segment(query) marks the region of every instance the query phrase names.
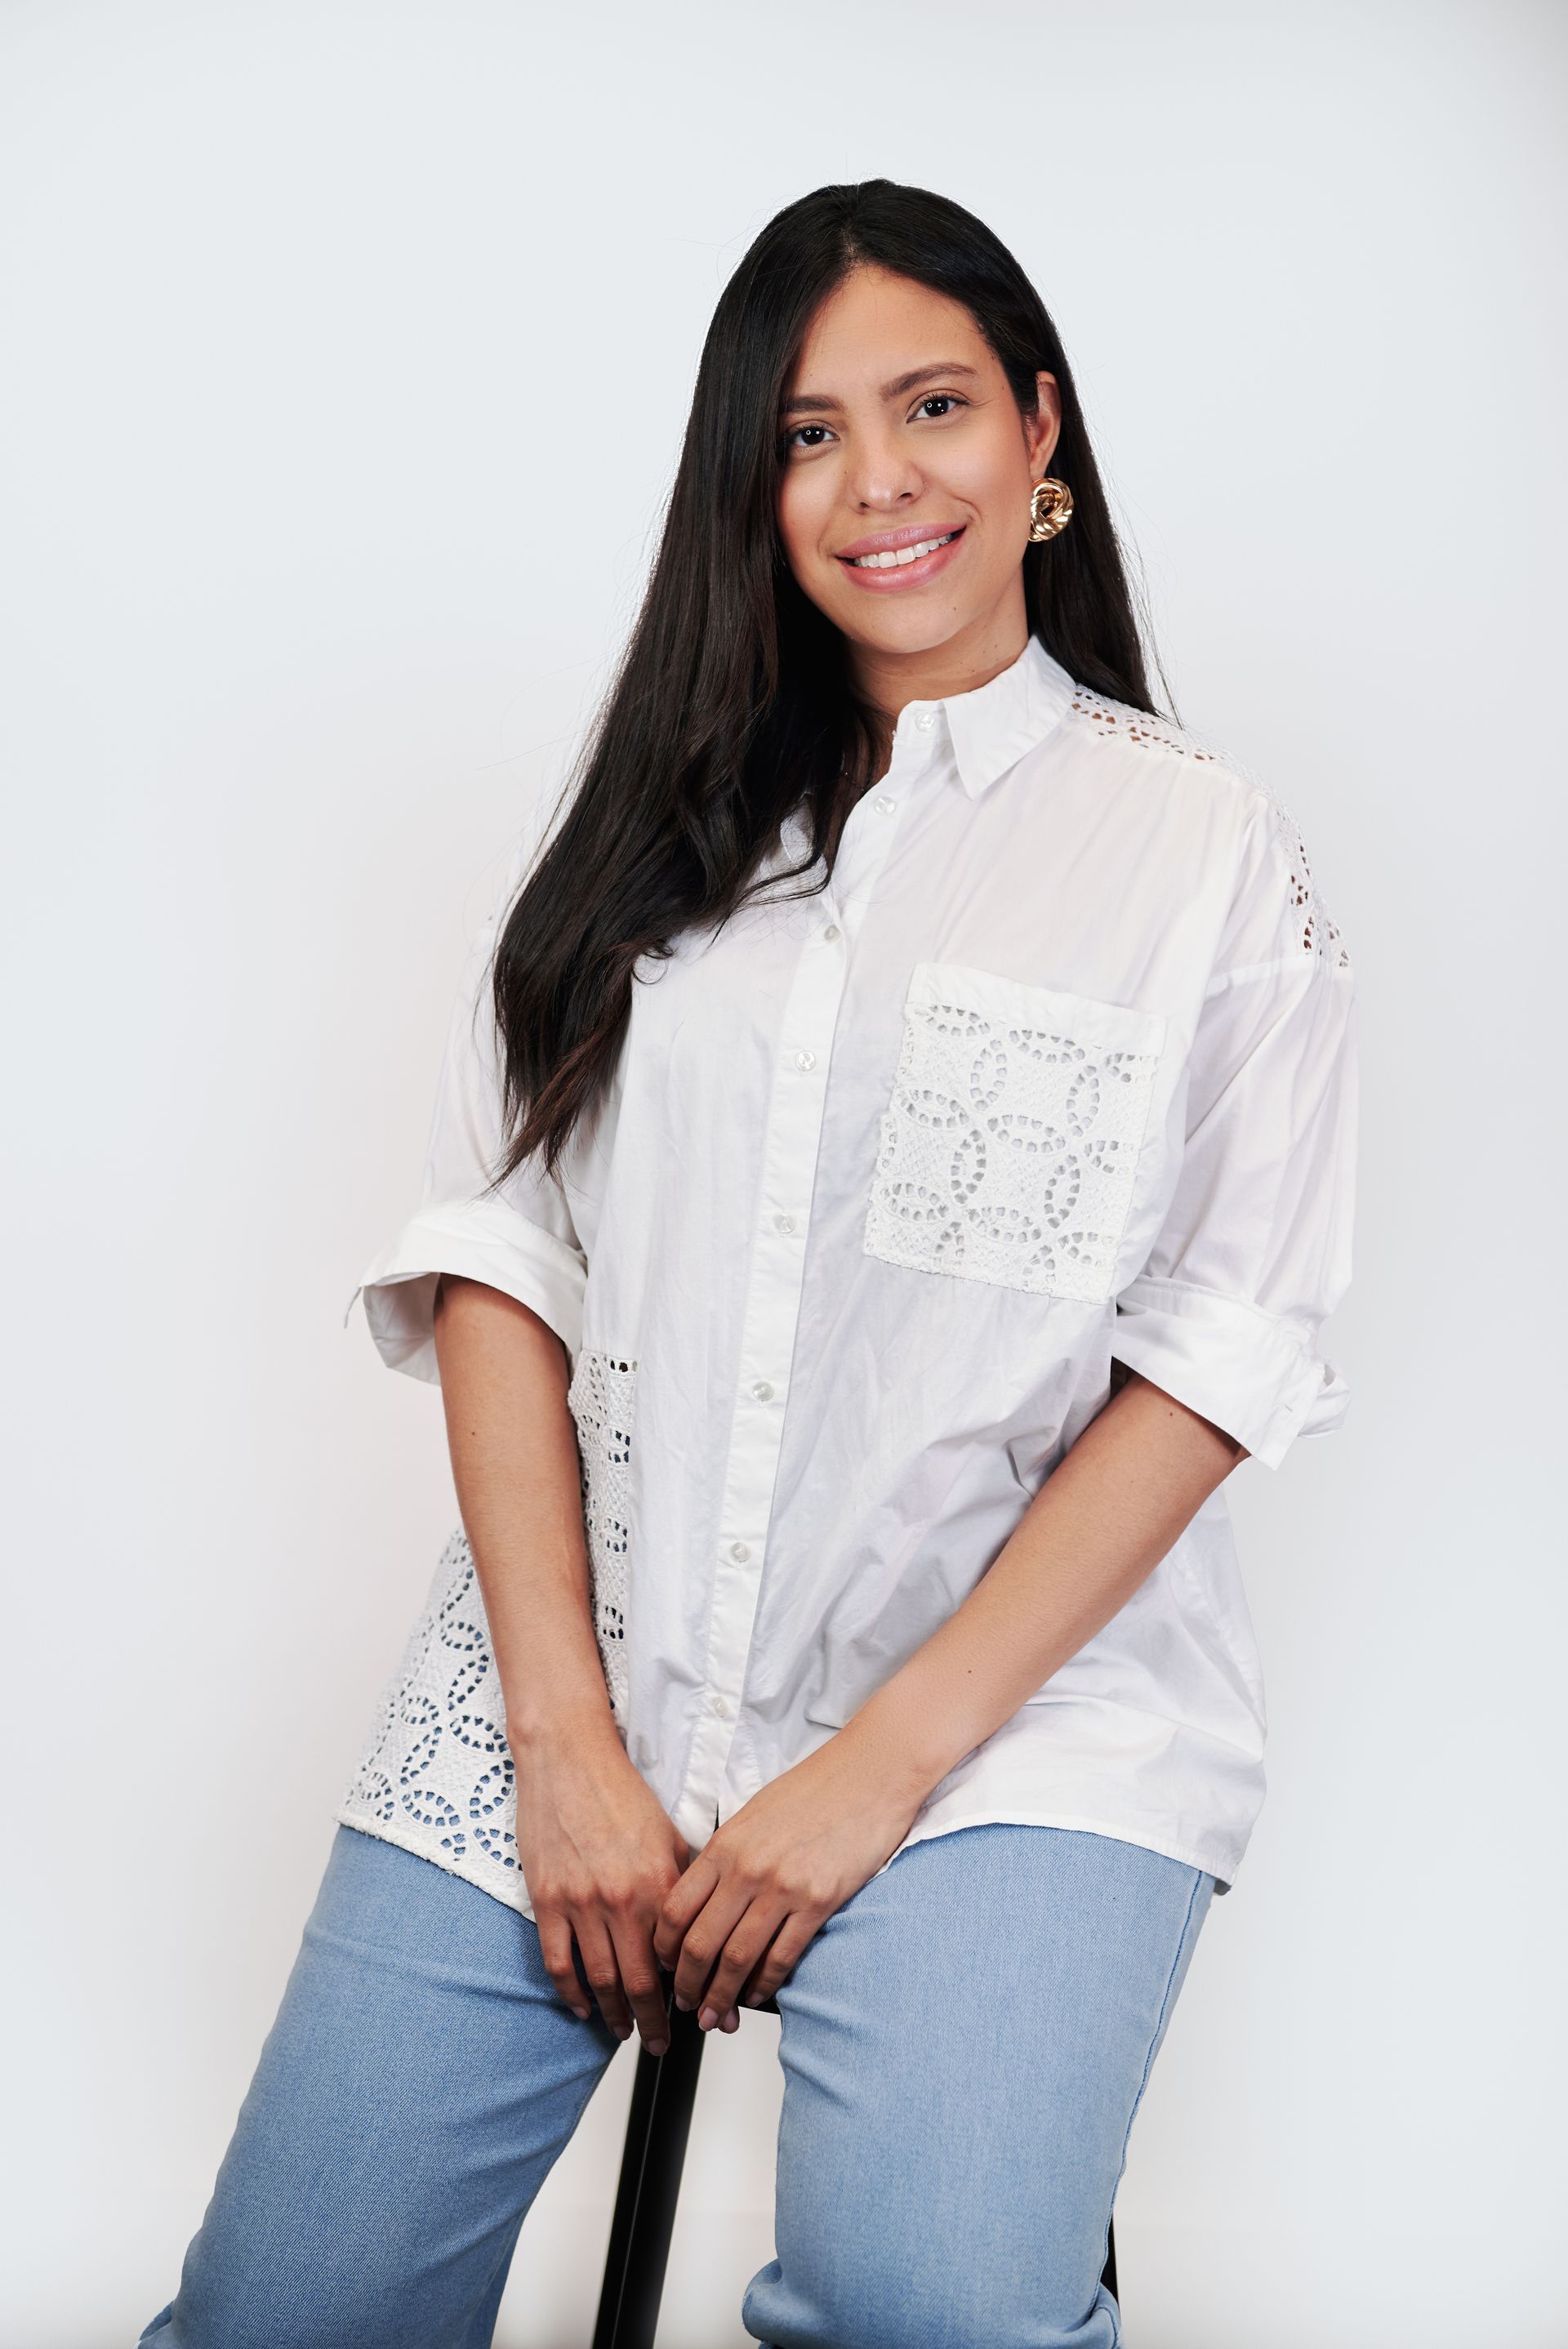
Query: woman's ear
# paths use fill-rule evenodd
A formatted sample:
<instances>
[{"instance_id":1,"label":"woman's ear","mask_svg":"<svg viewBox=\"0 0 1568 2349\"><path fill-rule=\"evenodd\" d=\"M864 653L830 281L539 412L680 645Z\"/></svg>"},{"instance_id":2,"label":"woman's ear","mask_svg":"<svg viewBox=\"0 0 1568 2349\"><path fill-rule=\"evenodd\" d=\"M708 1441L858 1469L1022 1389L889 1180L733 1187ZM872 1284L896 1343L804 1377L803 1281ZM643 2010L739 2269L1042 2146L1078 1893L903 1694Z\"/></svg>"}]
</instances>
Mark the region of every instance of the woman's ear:
<instances>
[{"instance_id":1,"label":"woman's ear","mask_svg":"<svg viewBox=\"0 0 1568 2349\"><path fill-rule=\"evenodd\" d=\"M1060 432L1061 418L1060 394L1054 375L1043 370L1037 374L1037 407L1034 415L1024 418L1026 440L1031 473L1037 480L1046 474Z\"/></svg>"}]
</instances>

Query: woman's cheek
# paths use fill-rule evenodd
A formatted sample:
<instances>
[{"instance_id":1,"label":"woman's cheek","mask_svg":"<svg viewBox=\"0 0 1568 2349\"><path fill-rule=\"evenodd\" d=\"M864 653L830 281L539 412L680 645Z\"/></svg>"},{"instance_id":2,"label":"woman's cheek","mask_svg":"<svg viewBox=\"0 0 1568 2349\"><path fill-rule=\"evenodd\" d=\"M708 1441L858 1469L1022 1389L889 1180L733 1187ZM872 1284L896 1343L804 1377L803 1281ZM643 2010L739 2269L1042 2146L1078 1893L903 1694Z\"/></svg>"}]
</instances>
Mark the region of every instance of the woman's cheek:
<instances>
[{"instance_id":1,"label":"woman's cheek","mask_svg":"<svg viewBox=\"0 0 1568 2349\"><path fill-rule=\"evenodd\" d=\"M820 550L830 500L812 493L812 486L805 480L789 480L779 502L779 523L787 561L795 578L808 595L820 596L830 584Z\"/></svg>"},{"instance_id":2,"label":"woman's cheek","mask_svg":"<svg viewBox=\"0 0 1568 2349\"><path fill-rule=\"evenodd\" d=\"M841 585L834 564L820 554L818 533L810 531L796 536L781 524L780 533L787 564L799 588L814 605L830 614Z\"/></svg>"}]
</instances>

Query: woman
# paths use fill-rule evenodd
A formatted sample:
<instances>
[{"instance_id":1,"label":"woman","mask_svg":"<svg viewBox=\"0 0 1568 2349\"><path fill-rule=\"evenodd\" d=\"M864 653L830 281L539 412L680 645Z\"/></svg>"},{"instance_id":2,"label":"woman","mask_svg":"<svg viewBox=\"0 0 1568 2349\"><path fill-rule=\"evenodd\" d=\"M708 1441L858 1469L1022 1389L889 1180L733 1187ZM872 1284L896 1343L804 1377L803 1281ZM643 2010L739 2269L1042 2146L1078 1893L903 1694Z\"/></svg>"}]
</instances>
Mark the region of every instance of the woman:
<instances>
[{"instance_id":1,"label":"woman","mask_svg":"<svg viewBox=\"0 0 1568 2349\"><path fill-rule=\"evenodd\" d=\"M792 2349L1111 2348L1120 2320L1099 2273L1130 2128L1212 1899L1232 1884L1263 1795L1264 1694L1221 1487L1235 1464L1337 1424L1346 1396L1316 1335L1348 1279L1355 1107L1353 979L1290 820L1264 789L1153 712L1117 544L1061 345L1018 265L981 222L937 195L877 181L817 191L768 225L717 305L648 598L569 800L534 811L461 989L439 1091L422 1206L362 1283L380 1352L442 1390L461 1519L345 1804L318 1904L176 2299L142 2338L195 2348L486 2344L520 2223L620 2038L665 2044L668 1989L710 2029L777 1992L785 2075L774 2259L752 2279L740 2315L752 2337Z\"/></svg>"}]
</instances>

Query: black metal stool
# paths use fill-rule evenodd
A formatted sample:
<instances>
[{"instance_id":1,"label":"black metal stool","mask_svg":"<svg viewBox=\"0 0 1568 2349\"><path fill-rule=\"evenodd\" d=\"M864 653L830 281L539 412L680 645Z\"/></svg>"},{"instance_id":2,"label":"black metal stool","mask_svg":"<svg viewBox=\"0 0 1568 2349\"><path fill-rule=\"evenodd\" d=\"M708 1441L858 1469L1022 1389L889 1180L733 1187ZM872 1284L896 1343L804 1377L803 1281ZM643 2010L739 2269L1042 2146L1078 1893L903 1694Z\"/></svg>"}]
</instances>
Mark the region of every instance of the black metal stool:
<instances>
[{"instance_id":1,"label":"black metal stool","mask_svg":"<svg viewBox=\"0 0 1568 2349\"><path fill-rule=\"evenodd\" d=\"M593 2349L653 2349L671 2242L705 2038L694 2013L682 2012L674 2005L673 1976L665 1977L665 1997L671 2033L665 2055L656 2058L639 2049ZM1114 2232L1110 2227L1101 2282L1113 2297L1117 2295ZM775 1999L740 2013L779 2013Z\"/></svg>"}]
</instances>

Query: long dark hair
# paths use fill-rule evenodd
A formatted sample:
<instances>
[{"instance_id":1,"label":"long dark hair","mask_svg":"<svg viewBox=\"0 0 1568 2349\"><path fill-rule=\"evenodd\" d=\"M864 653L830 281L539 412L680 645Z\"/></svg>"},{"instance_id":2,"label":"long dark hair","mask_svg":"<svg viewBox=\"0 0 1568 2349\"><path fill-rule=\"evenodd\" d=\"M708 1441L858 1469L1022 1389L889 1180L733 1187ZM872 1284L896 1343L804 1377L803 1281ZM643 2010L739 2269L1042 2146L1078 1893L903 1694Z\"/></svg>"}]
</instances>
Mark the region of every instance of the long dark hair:
<instances>
[{"instance_id":1,"label":"long dark hair","mask_svg":"<svg viewBox=\"0 0 1568 2349\"><path fill-rule=\"evenodd\" d=\"M1073 492L1073 521L1057 539L1028 546L1023 564L1030 629L1077 681L1154 714L1123 560L1066 357L1053 323L1022 268L993 233L962 206L933 192L883 180L820 188L781 211L757 237L724 289L707 337L663 534L639 616L577 767L571 803L507 916L493 960L493 1007L501 1050L505 1148L497 1183L535 1154L552 1171L574 1128L603 1100L624 1037L637 959L665 955L683 929L721 924L767 877L757 868L794 808L809 826L810 852L784 878L830 866L844 816L874 776L879 729L852 688L844 638L799 590L785 561L775 513L783 454L779 415L806 330L820 305L857 263L875 264L965 304L1002 365L1023 413L1035 409L1037 370L1049 369L1060 388L1061 426L1050 469Z\"/></svg>"}]
</instances>

